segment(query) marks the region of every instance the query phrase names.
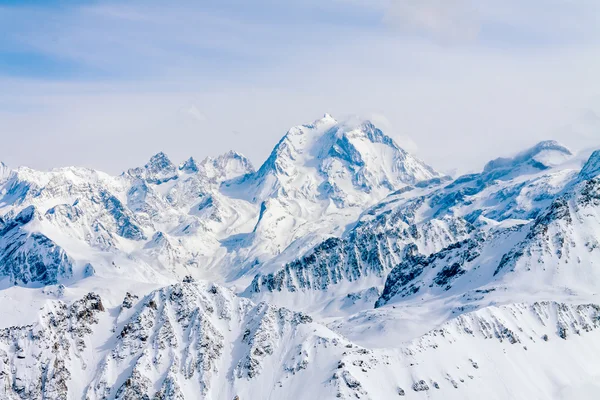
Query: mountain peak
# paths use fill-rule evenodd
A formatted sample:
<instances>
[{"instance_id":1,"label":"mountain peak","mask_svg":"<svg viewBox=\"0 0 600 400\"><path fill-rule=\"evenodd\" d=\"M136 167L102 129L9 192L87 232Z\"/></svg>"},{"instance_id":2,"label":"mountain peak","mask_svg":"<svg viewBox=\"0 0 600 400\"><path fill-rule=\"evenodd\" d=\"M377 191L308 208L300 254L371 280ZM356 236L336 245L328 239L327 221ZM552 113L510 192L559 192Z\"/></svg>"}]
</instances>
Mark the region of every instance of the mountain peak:
<instances>
[{"instance_id":1,"label":"mountain peak","mask_svg":"<svg viewBox=\"0 0 600 400\"><path fill-rule=\"evenodd\" d=\"M14 219L14 221L20 225L25 225L31 221L35 218L39 218L39 214L35 206L31 205L20 211Z\"/></svg>"},{"instance_id":2,"label":"mountain peak","mask_svg":"<svg viewBox=\"0 0 600 400\"><path fill-rule=\"evenodd\" d=\"M164 152L159 152L150 158L149 162L145 166L145 168L153 172L156 172L166 170L174 170L175 166Z\"/></svg>"},{"instance_id":3,"label":"mountain peak","mask_svg":"<svg viewBox=\"0 0 600 400\"><path fill-rule=\"evenodd\" d=\"M306 198L329 198L340 206L371 201L403 186L432 178L440 175L430 167L410 155L401 148L370 121L355 119L338 122L327 114L322 118L309 125L301 125L291 128L275 147L270 156L253 178L259 184L254 199L259 202L280 192L288 198L293 192L301 192L294 195Z\"/></svg>"},{"instance_id":4,"label":"mountain peak","mask_svg":"<svg viewBox=\"0 0 600 400\"><path fill-rule=\"evenodd\" d=\"M177 167L175 166L164 152L159 152L150 158L147 164L142 168L133 168L128 171L129 175L138 178L146 180L148 182L156 184L160 184L177 178Z\"/></svg>"},{"instance_id":5,"label":"mountain peak","mask_svg":"<svg viewBox=\"0 0 600 400\"><path fill-rule=\"evenodd\" d=\"M207 157L200 163L200 167L208 178L216 180L221 182L252 173L255 171L253 166L249 159L237 152L232 150L230 150L225 153L216 157Z\"/></svg>"},{"instance_id":6,"label":"mountain peak","mask_svg":"<svg viewBox=\"0 0 600 400\"><path fill-rule=\"evenodd\" d=\"M498 158L487 163L484 168L484 172L490 172L496 170L510 169L526 165L534 168L538 170L543 170L557 165L563 162L567 159L572 156L572 152L567 148L554 140L548 140L540 142L531 148L517 154L512 158Z\"/></svg>"},{"instance_id":7,"label":"mountain peak","mask_svg":"<svg viewBox=\"0 0 600 400\"><path fill-rule=\"evenodd\" d=\"M179 170L188 173L195 173L199 171L199 165L196 160L192 157L188 159L179 166Z\"/></svg>"},{"instance_id":8,"label":"mountain peak","mask_svg":"<svg viewBox=\"0 0 600 400\"><path fill-rule=\"evenodd\" d=\"M315 121L315 124L319 123L334 122L334 123L338 121L330 114L329 113L325 113L322 118Z\"/></svg>"}]
</instances>

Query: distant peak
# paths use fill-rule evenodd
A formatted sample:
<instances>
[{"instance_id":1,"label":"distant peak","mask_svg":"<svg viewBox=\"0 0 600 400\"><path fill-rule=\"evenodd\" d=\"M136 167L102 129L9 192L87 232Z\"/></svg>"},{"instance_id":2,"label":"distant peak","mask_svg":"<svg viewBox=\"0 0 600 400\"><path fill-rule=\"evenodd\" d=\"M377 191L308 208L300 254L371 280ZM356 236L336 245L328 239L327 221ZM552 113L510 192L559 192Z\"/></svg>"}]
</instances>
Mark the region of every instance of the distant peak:
<instances>
[{"instance_id":1,"label":"distant peak","mask_svg":"<svg viewBox=\"0 0 600 400\"><path fill-rule=\"evenodd\" d=\"M177 171L175 166L164 152L160 152L152 156L145 168L149 173L154 174L172 174Z\"/></svg>"},{"instance_id":2,"label":"distant peak","mask_svg":"<svg viewBox=\"0 0 600 400\"><path fill-rule=\"evenodd\" d=\"M332 117L329 113L325 113L322 118L315 120L312 125L316 127L320 127L327 124L333 124L337 123L337 120Z\"/></svg>"},{"instance_id":3,"label":"distant peak","mask_svg":"<svg viewBox=\"0 0 600 400\"><path fill-rule=\"evenodd\" d=\"M159 152L150 158L147 164L142 168L139 167L128 170L129 175L146 180L148 182L156 184L160 184L173 179L177 179L177 168L170 160L164 152Z\"/></svg>"},{"instance_id":4,"label":"distant peak","mask_svg":"<svg viewBox=\"0 0 600 400\"><path fill-rule=\"evenodd\" d=\"M227 152L216 157L207 157L200 163L200 167L208 178L216 179L218 181L223 181L228 180L254 172L254 168L250 160L241 154L232 150L227 151Z\"/></svg>"},{"instance_id":5,"label":"distant peak","mask_svg":"<svg viewBox=\"0 0 600 400\"><path fill-rule=\"evenodd\" d=\"M179 170L189 173L194 173L199 171L199 169L197 161L192 157L189 158L189 159L184 162L179 166Z\"/></svg>"},{"instance_id":6,"label":"distant peak","mask_svg":"<svg viewBox=\"0 0 600 400\"><path fill-rule=\"evenodd\" d=\"M489 162L484 168L485 173L494 170L516 167L524 164L528 164L538 169L545 169L559 164L569 157L573 155L569 149L558 142L554 140L547 140L541 142L526 150L519 153L512 158L498 158Z\"/></svg>"},{"instance_id":7,"label":"distant peak","mask_svg":"<svg viewBox=\"0 0 600 400\"><path fill-rule=\"evenodd\" d=\"M146 168L155 167L162 169L170 167L174 166L173 165L171 161L168 157L164 152L159 152L151 157L148 163L147 165L146 163Z\"/></svg>"},{"instance_id":8,"label":"distant peak","mask_svg":"<svg viewBox=\"0 0 600 400\"><path fill-rule=\"evenodd\" d=\"M246 161L248 160L245 156L238 152L233 150L230 150L225 153L219 156L218 158L227 159L234 159Z\"/></svg>"},{"instance_id":9,"label":"distant peak","mask_svg":"<svg viewBox=\"0 0 600 400\"><path fill-rule=\"evenodd\" d=\"M562 152L566 154L572 155L571 151L567 148L555 140L546 140L540 142L524 153L538 153L544 150L556 150Z\"/></svg>"}]
</instances>

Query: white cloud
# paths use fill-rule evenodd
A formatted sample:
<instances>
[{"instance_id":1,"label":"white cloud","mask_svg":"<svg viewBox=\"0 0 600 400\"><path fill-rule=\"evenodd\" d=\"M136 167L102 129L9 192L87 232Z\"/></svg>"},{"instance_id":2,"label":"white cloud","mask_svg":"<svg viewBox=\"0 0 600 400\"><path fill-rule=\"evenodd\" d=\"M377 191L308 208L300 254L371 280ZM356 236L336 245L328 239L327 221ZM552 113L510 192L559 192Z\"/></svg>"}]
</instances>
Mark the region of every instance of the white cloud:
<instances>
[{"instance_id":1,"label":"white cloud","mask_svg":"<svg viewBox=\"0 0 600 400\"><path fill-rule=\"evenodd\" d=\"M438 41L447 43L452 42L475 39L480 29L480 18L472 0L391 0L384 17L384 21L390 25L405 32L425 35Z\"/></svg>"}]
</instances>

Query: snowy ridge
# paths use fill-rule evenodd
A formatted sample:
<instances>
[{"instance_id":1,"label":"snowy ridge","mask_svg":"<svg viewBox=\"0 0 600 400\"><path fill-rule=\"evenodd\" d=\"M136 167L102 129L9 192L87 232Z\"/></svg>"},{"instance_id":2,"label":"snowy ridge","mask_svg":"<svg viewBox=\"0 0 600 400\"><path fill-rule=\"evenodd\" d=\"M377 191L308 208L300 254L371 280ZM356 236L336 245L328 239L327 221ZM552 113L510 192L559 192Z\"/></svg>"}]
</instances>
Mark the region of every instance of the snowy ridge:
<instances>
[{"instance_id":1,"label":"snowy ridge","mask_svg":"<svg viewBox=\"0 0 600 400\"><path fill-rule=\"evenodd\" d=\"M0 394L3 399L23 399L46 398L63 399L72 398L69 394L69 390L82 392L78 378L93 368L88 362L94 359L94 348L90 346L90 338L92 331L98 323L98 314L106 311L98 295L91 293L68 306L62 302L54 302L41 316L39 321L33 325L3 329L0 333Z\"/></svg>"},{"instance_id":2,"label":"snowy ridge","mask_svg":"<svg viewBox=\"0 0 600 400\"><path fill-rule=\"evenodd\" d=\"M316 290L324 290L345 280L352 282L360 279L365 276L374 275L381 278L402 259L405 246L417 242L433 250L440 249L449 244L466 237L472 228L462 219L444 218L419 226L412 221L401 221L406 215L406 208L392 214L383 214L377 219L357 226L349 235L347 239L331 238L316 246L311 252L274 273L256 276L249 289L250 293L257 293L263 290L272 291L286 290L292 292L305 289Z\"/></svg>"},{"instance_id":3,"label":"snowy ridge","mask_svg":"<svg viewBox=\"0 0 600 400\"><path fill-rule=\"evenodd\" d=\"M28 225L27 230L47 238L70 258L74 274L57 275L49 283L66 278L78 279L89 275L90 270L100 276L111 276L124 270L132 270L150 280L162 275L164 283L185 275L230 281L241 278L251 279L248 273L276 257L291 260L329 236L341 234L341 228L356 219L366 206L374 204L390 192L407 184L440 175L409 155L369 122L347 125L327 116L311 124L292 128L274 149L271 156L257 172L245 157L233 151L198 162L191 157L177 166L162 152L155 155L142 167L133 168L116 177L88 169L71 167L42 172L23 167L6 174L6 181L0 181L0 213L4 221L11 219L26 207L33 206L41 216L37 223ZM31 279L11 279L20 284Z\"/></svg>"},{"instance_id":4,"label":"snowy ridge","mask_svg":"<svg viewBox=\"0 0 600 400\"><path fill-rule=\"evenodd\" d=\"M377 349L345 355L335 376L338 380L342 398L359 398L370 399L403 397L418 399L513 399L550 398L554 399L593 398L594 391L598 389L595 377L600 369L593 359L600 349L593 341L598 337L600 309L597 305L570 305L552 302L538 302L531 304L515 304L487 308L463 315L394 350Z\"/></svg>"},{"instance_id":5,"label":"snowy ridge","mask_svg":"<svg viewBox=\"0 0 600 400\"><path fill-rule=\"evenodd\" d=\"M188 282L161 289L146 297L133 316L126 320L117 337L116 345L104 362L87 392L88 398L140 398L158 388L157 396L164 398L193 398L199 394L211 398L222 398L227 392L232 399L233 387L237 379L256 378L262 373L263 365L282 344L281 340L297 330L300 325L313 322L310 317L283 309L277 309L263 303L255 305L216 285L192 282ZM229 379L215 379L230 374L233 380L228 387ZM123 375L124 370L130 370L127 375Z\"/></svg>"},{"instance_id":6,"label":"snowy ridge","mask_svg":"<svg viewBox=\"0 0 600 400\"><path fill-rule=\"evenodd\" d=\"M544 210L531 223L493 229L486 233L482 233L427 257L418 253L417 247L389 274L381 297L376 306L382 306L396 296L403 297L421 295L426 291L431 294L448 296L476 289L484 289L488 292L507 287L517 295L521 291L527 292L529 287L544 282L548 290L566 288L575 293L594 293L600 282L600 272L594 267L599 263L596 234L600 228L600 216L598 208L600 204L600 178L594 178L580 183L577 179Z\"/></svg>"},{"instance_id":7,"label":"snowy ridge","mask_svg":"<svg viewBox=\"0 0 600 400\"><path fill-rule=\"evenodd\" d=\"M363 213L353 229L342 238L331 238L317 245L303 256L270 273L256 275L246 292L251 297L290 306L289 298L298 297L297 302L306 304L329 303L334 296L340 304L345 297L374 286L380 288L387 277L379 305L388 300L392 293L406 296L433 287L444 293L451 287L450 283L465 273L462 263L474 261L484 238L498 236L497 242L511 241L515 244L519 241L518 232L506 238L504 232L511 232L543 212L566 187L577 180L577 171L552 168L540 163L544 158L556 161L562 157L570 158L571 152L555 142L543 142L511 159L500 159L488 164L482 173L463 176L451 182L435 179L424 181L397 191ZM329 291L332 285L340 286L328 297L305 294L306 290ZM488 251L496 256L503 256L499 245ZM478 277L480 284L487 279ZM427 270L427 277L420 275ZM345 281L354 283L342 285Z\"/></svg>"},{"instance_id":8,"label":"snowy ridge","mask_svg":"<svg viewBox=\"0 0 600 400\"><path fill-rule=\"evenodd\" d=\"M450 179L409 154L369 121L340 122L327 115L313 123L291 127L257 171L245 157L233 151L199 161L191 157L178 164L159 152L144 165L115 176L84 168L70 167L46 171L0 166L0 297L4 306L0 331L0 398L15 399L242 399L388 399L592 399L599 392L600 320L597 291L600 286L600 153L575 155L555 141L544 141L516 155L492 160L479 172Z\"/></svg>"},{"instance_id":9,"label":"snowy ridge","mask_svg":"<svg viewBox=\"0 0 600 400\"><path fill-rule=\"evenodd\" d=\"M555 398L559 391L592 378L595 370L587 357L577 351L583 344L599 337L600 307L596 305L570 305L553 301L490 307L460 316L418 338L389 349L369 349L354 344L316 323L307 315L248 301L217 285L188 281L153 292L138 302L129 295L125 300L111 330L112 310L106 310L98 295L89 294L69 307L59 301L52 304L33 326L4 328L0 336L0 370L5 379L0 380L0 391L6 399L35 398L142 398L191 399L201 395L208 399L258 396L262 398L309 398L318 394L327 398L358 398L369 399L397 397L426 398L526 398L536 391L545 397ZM546 361L558 363L553 370L538 370L535 381L527 382L529 375L519 376L520 371L534 367L544 353ZM519 360L519 369L502 368L500 375L489 357L497 359L499 353ZM90 353L97 348L105 348L97 369L84 360L99 360ZM563 389L549 384L557 372L563 375ZM600 348L594 345L586 350L594 354L600 353ZM29 365L30 360L37 360L37 369Z\"/></svg>"}]
</instances>

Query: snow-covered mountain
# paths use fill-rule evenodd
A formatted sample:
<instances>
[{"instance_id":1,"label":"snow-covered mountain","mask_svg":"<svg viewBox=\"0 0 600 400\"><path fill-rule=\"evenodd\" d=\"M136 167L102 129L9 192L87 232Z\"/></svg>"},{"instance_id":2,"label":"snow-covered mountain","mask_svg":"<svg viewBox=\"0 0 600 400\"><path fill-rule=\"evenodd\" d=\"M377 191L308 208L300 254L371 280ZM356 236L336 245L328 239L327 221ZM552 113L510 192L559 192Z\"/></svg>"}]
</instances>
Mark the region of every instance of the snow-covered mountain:
<instances>
[{"instance_id":1,"label":"snow-covered mountain","mask_svg":"<svg viewBox=\"0 0 600 400\"><path fill-rule=\"evenodd\" d=\"M190 158L178 164L159 152L144 165L115 176L77 166L46 171L0 166L0 294L3 304L0 333L0 399L244 399L381 398L500 399L591 399L598 392L600 307L597 296L600 285L600 152L580 157L553 140L540 143L514 156L491 160L482 171L453 179L442 175L402 149L369 121L338 122L327 113L322 119L289 129L257 171L245 157L233 151L200 161Z\"/></svg>"},{"instance_id":2,"label":"snow-covered mountain","mask_svg":"<svg viewBox=\"0 0 600 400\"><path fill-rule=\"evenodd\" d=\"M38 217L34 223L21 224L23 228L48 237L55 247L72 258L73 278L87 276L90 270L100 274L107 270L114 272L114 265L137 270L140 275L157 274L176 279L187 274L197 277L228 281L242 277L253 278L247 273L275 257L292 259L328 236L340 234L346 225L353 222L366 206L372 205L393 191L413 183L439 176L435 171L400 148L392 140L368 121L352 125L336 122L330 115L312 123L292 128L277 145L266 162L256 172L249 160L234 151L198 162L191 158L177 166L163 153L155 154L144 167L133 168L116 177L84 168L64 168L46 172L20 168L12 171L2 166L0 211L4 220L10 220L27 207L32 207ZM39 281L35 273L32 280L13 279L13 283L27 283ZM35 265L23 265L27 270Z\"/></svg>"}]
</instances>

